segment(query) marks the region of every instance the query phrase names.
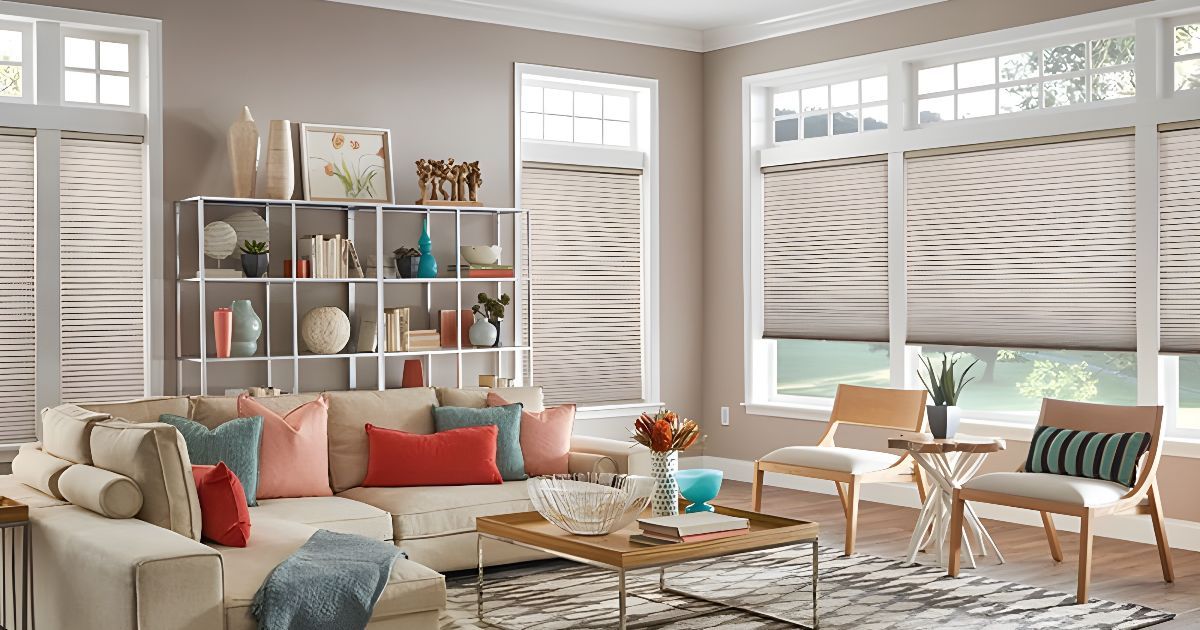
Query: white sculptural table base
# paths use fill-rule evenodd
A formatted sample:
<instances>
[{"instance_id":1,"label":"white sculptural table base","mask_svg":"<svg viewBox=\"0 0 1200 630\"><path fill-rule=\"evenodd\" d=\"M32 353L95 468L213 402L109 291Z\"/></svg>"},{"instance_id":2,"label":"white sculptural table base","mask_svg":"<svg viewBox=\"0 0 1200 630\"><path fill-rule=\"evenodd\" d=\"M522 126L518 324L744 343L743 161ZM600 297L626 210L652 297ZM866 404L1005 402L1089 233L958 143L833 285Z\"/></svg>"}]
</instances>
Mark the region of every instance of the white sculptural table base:
<instances>
[{"instance_id":1,"label":"white sculptural table base","mask_svg":"<svg viewBox=\"0 0 1200 630\"><path fill-rule=\"evenodd\" d=\"M1006 448L1003 440L962 438L955 440L936 440L926 435L889 440L889 446L906 450L925 473L929 482L928 493L907 551L906 563L915 563L919 550L936 553L938 565L946 566L949 559L948 549L953 491L971 478L981 467L988 454ZM979 555L986 556L993 552L1000 563L1004 562L1002 554L969 503L966 503L964 513L964 549L967 561L972 568L976 567L974 557L977 548Z\"/></svg>"}]
</instances>

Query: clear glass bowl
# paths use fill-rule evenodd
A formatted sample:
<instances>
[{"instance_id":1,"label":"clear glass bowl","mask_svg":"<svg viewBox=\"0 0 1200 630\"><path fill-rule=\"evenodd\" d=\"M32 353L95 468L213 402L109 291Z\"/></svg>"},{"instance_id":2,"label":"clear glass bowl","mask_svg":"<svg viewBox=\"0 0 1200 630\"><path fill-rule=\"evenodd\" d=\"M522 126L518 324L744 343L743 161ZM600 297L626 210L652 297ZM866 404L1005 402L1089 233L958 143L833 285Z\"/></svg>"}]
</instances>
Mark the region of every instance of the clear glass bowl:
<instances>
[{"instance_id":1,"label":"clear glass bowl","mask_svg":"<svg viewBox=\"0 0 1200 630\"><path fill-rule=\"evenodd\" d=\"M655 483L650 477L607 473L577 473L573 474L533 477L527 482L528 494L536 510L551 523L572 534L592 536L604 535L623 528L639 516L648 506Z\"/></svg>"}]
</instances>

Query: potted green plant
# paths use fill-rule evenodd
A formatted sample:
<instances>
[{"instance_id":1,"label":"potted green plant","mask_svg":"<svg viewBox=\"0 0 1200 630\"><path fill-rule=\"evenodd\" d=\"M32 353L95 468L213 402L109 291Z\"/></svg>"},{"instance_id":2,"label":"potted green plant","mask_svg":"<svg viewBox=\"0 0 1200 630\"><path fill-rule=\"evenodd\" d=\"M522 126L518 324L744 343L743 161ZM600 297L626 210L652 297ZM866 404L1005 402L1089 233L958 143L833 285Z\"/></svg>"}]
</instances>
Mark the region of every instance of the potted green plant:
<instances>
[{"instance_id":1,"label":"potted green plant","mask_svg":"<svg viewBox=\"0 0 1200 630\"><path fill-rule=\"evenodd\" d=\"M977 359L956 375L956 366L961 357L943 352L940 369L936 368L930 358L923 355L920 358L928 376L918 371L918 376L932 398L932 404L926 406L930 430L934 437L940 439L952 438L956 434L960 419L960 410L957 403L963 389L974 377L967 378L967 374L978 363Z\"/></svg>"},{"instance_id":2,"label":"potted green plant","mask_svg":"<svg viewBox=\"0 0 1200 630\"><path fill-rule=\"evenodd\" d=\"M477 304L472 306L475 322L468 331L470 342L477 347L500 347L500 323L505 313L505 307L510 304L510 298L507 294L503 294L498 298L493 298L482 292L477 295Z\"/></svg>"},{"instance_id":3,"label":"potted green plant","mask_svg":"<svg viewBox=\"0 0 1200 630\"><path fill-rule=\"evenodd\" d=\"M394 265L399 278L414 278L418 277L419 264L421 255L419 250L405 246L401 246L393 251L394 261Z\"/></svg>"},{"instance_id":4,"label":"potted green plant","mask_svg":"<svg viewBox=\"0 0 1200 630\"><path fill-rule=\"evenodd\" d=\"M265 276L268 270L268 261L269 247L267 243L262 241L245 240L240 247L243 272L247 278L259 278Z\"/></svg>"}]
</instances>

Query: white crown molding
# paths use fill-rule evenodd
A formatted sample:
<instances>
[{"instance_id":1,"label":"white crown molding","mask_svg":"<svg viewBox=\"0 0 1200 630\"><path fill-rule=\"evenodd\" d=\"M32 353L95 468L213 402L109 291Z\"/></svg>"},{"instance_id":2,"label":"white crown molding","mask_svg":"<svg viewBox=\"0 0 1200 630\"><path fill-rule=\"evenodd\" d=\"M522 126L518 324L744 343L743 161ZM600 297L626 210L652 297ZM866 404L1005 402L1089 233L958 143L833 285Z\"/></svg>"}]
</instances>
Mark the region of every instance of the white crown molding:
<instances>
[{"instance_id":1,"label":"white crown molding","mask_svg":"<svg viewBox=\"0 0 1200 630\"><path fill-rule=\"evenodd\" d=\"M516 27L663 47L695 52L706 52L936 3L947 0L847 0L763 23L727 26L701 30L631 21L578 16L567 13L520 7L501 6L499 1L487 2L476 0L328 0L334 2Z\"/></svg>"}]
</instances>

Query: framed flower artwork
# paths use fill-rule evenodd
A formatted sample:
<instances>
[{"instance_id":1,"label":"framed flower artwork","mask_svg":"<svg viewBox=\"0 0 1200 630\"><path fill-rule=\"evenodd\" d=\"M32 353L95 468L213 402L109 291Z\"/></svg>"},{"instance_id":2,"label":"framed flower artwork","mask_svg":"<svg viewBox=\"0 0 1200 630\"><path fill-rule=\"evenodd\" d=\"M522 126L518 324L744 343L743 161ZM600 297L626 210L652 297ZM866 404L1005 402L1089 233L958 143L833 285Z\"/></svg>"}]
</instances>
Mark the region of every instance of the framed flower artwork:
<instances>
[{"instance_id":1,"label":"framed flower artwork","mask_svg":"<svg viewBox=\"0 0 1200 630\"><path fill-rule=\"evenodd\" d=\"M390 153L390 132L386 129L380 129L301 123L300 128L300 146L304 199L312 201L355 201L390 204L394 202Z\"/></svg>"}]
</instances>

